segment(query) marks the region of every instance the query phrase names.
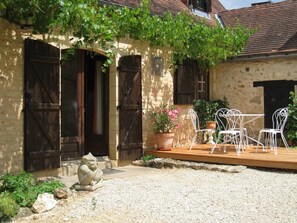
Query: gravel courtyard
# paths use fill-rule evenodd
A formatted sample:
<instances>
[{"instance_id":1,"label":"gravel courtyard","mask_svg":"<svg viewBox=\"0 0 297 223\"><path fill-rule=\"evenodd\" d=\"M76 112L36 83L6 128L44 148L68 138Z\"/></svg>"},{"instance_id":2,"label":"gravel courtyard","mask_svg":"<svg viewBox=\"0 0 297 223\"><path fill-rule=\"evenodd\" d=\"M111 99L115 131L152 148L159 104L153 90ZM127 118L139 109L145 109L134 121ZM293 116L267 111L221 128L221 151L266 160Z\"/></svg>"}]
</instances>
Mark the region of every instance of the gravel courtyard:
<instances>
[{"instance_id":1,"label":"gravel courtyard","mask_svg":"<svg viewBox=\"0 0 297 223\"><path fill-rule=\"evenodd\" d=\"M191 222L195 223L216 222L238 223L243 222L280 223L297 222L297 173L291 172L269 170L247 169L240 173L228 173L204 170L182 169L159 169L139 167L131 167L140 170L147 169L142 174L128 175L124 177L108 176L104 178L103 187L91 193L80 192L61 203L49 212L20 219L14 222L44 222L48 223L69 222L129 222L133 223L170 222Z\"/></svg>"}]
</instances>

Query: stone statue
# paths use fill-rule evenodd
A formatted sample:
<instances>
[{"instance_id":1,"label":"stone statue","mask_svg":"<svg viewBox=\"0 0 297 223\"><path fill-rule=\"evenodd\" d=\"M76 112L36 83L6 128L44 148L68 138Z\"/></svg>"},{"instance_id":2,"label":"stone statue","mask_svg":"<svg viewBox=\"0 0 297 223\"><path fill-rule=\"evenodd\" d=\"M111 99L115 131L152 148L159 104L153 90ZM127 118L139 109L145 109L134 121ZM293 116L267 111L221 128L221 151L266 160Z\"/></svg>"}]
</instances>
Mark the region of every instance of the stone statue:
<instances>
[{"instance_id":1,"label":"stone statue","mask_svg":"<svg viewBox=\"0 0 297 223\"><path fill-rule=\"evenodd\" d=\"M94 186L99 183L103 174L103 173L101 169L97 167L96 162L96 158L90 153L82 157L80 167L79 165L78 172L78 178L80 186L81 187L77 189L80 189L92 190L93 186ZM90 188L86 188L87 186L91 186L91 189Z\"/></svg>"}]
</instances>

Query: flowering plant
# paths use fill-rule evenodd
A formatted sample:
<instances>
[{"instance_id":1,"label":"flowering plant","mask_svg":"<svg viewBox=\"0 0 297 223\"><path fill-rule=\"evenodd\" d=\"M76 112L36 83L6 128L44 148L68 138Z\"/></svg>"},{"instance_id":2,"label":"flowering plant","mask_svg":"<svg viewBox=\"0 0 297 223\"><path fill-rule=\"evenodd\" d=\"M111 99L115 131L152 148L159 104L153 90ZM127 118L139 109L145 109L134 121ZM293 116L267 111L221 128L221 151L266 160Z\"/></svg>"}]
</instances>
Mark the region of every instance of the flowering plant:
<instances>
[{"instance_id":1,"label":"flowering plant","mask_svg":"<svg viewBox=\"0 0 297 223\"><path fill-rule=\"evenodd\" d=\"M178 114L180 113L181 109L179 108L174 108L173 106L169 106L165 105L162 104L159 110L151 113L152 114L150 114L153 121L153 128L154 132L159 133L167 133L172 132L175 128L179 128L181 126L179 122L178 121Z\"/></svg>"}]
</instances>

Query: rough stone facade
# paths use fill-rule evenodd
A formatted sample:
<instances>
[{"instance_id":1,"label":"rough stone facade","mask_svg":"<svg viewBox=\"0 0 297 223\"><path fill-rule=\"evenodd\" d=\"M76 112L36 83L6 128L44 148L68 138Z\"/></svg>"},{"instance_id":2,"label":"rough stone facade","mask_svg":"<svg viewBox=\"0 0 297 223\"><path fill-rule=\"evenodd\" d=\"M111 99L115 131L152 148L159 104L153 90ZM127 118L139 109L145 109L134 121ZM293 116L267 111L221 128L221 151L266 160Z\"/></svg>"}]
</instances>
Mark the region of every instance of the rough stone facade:
<instances>
[{"instance_id":1,"label":"rough stone facade","mask_svg":"<svg viewBox=\"0 0 297 223\"><path fill-rule=\"evenodd\" d=\"M0 38L2 45L0 51L1 64L0 65L0 84L1 88L0 107L0 120L1 124L0 137L1 144L0 151L0 175L7 172L18 172L24 169L24 121L23 112L24 106L23 102L24 82L24 39L28 37L27 31L23 30L3 19L0 19L0 27L2 31L0 34ZM125 39L120 41L117 45L117 51L114 63L110 66L109 99L109 158L117 161L118 157L117 149L119 133L119 123L118 112L116 108L118 104L118 74L117 69L119 58L126 55L141 55L142 61L142 97L143 119L143 144L145 149L156 147L150 119L149 112L162 104L160 103L173 104L173 73L171 69L171 57L168 50L161 50L152 48L147 44L135 41ZM46 35L32 36L32 38L43 40L61 49L67 48L71 45L66 37L60 37L57 42L53 42ZM165 63L163 75L155 75L152 73L151 60L154 56L159 56L163 58ZM92 50L102 54L103 53L98 46L94 46ZM176 137L175 144L180 145L179 136ZM60 172L55 171L53 173Z\"/></svg>"},{"instance_id":2,"label":"rough stone facade","mask_svg":"<svg viewBox=\"0 0 297 223\"><path fill-rule=\"evenodd\" d=\"M18 27L11 24L5 20L0 18L0 40L1 44L0 51L0 108L0 124L1 128L0 133L0 174L8 172L17 172L23 169L23 145L24 137L23 114L23 96L24 50L22 32Z\"/></svg>"},{"instance_id":3,"label":"rough stone facade","mask_svg":"<svg viewBox=\"0 0 297 223\"><path fill-rule=\"evenodd\" d=\"M253 87L253 82L258 81L283 80L297 80L297 57L293 58L274 59L256 60L232 62L227 62L217 66L212 70L210 76L211 90L210 94L212 99L222 99L226 98L231 108L236 108L245 113L264 113L264 91L263 87ZM259 118L254 124L253 128L256 132L264 126L264 118Z\"/></svg>"}]
</instances>

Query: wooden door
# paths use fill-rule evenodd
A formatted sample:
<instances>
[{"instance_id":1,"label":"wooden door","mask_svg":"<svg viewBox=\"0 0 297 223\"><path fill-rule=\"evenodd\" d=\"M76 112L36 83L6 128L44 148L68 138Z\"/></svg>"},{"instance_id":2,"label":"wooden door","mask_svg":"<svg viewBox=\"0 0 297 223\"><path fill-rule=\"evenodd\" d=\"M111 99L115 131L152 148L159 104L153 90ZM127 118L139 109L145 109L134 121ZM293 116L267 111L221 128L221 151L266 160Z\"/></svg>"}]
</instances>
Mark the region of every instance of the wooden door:
<instances>
[{"instance_id":1,"label":"wooden door","mask_svg":"<svg viewBox=\"0 0 297 223\"><path fill-rule=\"evenodd\" d=\"M62 50L62 56L66 55L67 60L63 60L61 67L61 156L62 160L69 160L76 159L80 158L83 154L84 136L84 115L84 96L83 92L84 86L84 50L76 50L74 55L69 54L67 50Z\"/></svg>"},{"instance_id":2,"label":"wooden door","mask_svg":"<svg viewBox=\"0 0 297 223\"><path fill-rule=\"evenodd\" d=\"M254 87L258 87L259 86L264 87L264 112L265 116L264 123L265 128L272 128L272 113L279 108L287 107L290 102L289 97L289 93L294 90L294 86L297 82L296 81L284 80L276 80L274 81L268 81L254 82Z\"/></svg>"},{"instance_id":3,"label":"wooden door","mask_svg":"<svg viewBox=\"0 0 297 223\"><path fill-rule=\"evenodd\" d=\"M289 93L294 90L294 86L288 86L284 88L282 87L275 87L277 86L272 87L266 86L264 89L264 104L265 124L265 128L272 128L272 116L275 111L279 108L287 107L290 102L289 97Z\"/></svg>"},{"instance_id":4,"label":"wooden door","mask_svg":"<svg viewBox=\"0 0 297 223\"><path fill-rule=\"evenodd\" d=\"M60 50L44 42L28 39L26 39L25 42L25 171L33 171L60 167L60 91L59 87L60 81Z\"/></svg>"},{"instance_id":5,"label":"wooden door","mask_svg":"<svg viewBox=\"0 0 297 223\"><path fill-rule=\"evenodd\" d=\"M119 138L119 143L118 147L120 160L134 160L141 157L143 153L142 144L142 109L141 86L141 56L125 56L120 58L118 70L119 70L119 104L118 108L119 112L119 127L120 131Z\"/></svg>"},{"instance_id":6,"label":"wooden door","mask_svg":"<svg viewBox=\"0 0 297 223\"><path fill-rule=\"evenodd\" d=\"M86 52L85 69L85 118L85 147L84 149L86 154L90 152L94 155L99 156L105 156L109 155L108 152L108 105L109 107L108 98L108 79L108 74L102 70L102 65L106 59L106 58L100 55L89 52Z\"/></svg>"}]
</instances>

